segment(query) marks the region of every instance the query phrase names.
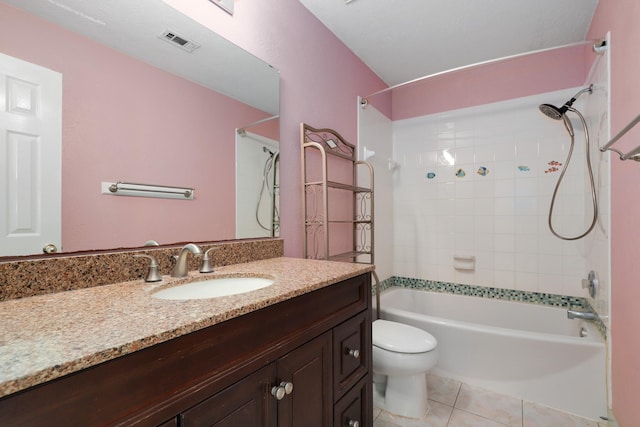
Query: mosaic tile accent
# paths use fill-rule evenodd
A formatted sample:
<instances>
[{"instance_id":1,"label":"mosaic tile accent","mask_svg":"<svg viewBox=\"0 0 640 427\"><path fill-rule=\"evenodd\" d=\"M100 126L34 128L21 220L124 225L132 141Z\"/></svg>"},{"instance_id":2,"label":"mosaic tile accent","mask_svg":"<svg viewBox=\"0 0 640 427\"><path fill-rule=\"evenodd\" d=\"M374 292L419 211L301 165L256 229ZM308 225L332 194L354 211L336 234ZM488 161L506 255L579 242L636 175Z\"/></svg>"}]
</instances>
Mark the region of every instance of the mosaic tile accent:
<instances>
[{"instance_id":1,"label":"mosaic tile accent","mask_svg":"<svg viewBox=\"0 0 640 427\"><path fill-rule=\"evenodd\" d=\"M394 286L398 286L416 289L422 289L431 291L448 293L486 298L525 302L561 307L572 307L586 308L584 298L543 293L532 292L509 289L468 285L445 282L399 277L394 277Z\"/></svg>"},{"instance_id":2,"label":"mosaic tile accent","mask_svg":"<svg viewBox=\"0 0 640 427\"><path fill-rule=\"evenodd\" d=\"M392 276L380 282L380 291L381 293L385 291L387 289L395 285L395 278L396 277ZM376 296L376 289L375 280L376 279L372 280L372 296Z\"/></svg>"},{"instance_id":3,"label":"mosaic tile accent","mask_svg":"<svg viewBox=\"0 0 640 427\"><path fill-rule=\"evenodd\" d=\"M513 301L536 304L567 308L572 308L590 312L596 312L587 299L580 297L568 296L555 294L534 292L500 288L477 286L462 284L393 276L382 281L380 285L381 292L392 287L402 287L426 291L446 293L476 297L494 299ZM594 322L601 335L606 339L606 327L600 318ZM375 285L372 290L374 296L375 294Z\"/></svg>"}]
</instances>

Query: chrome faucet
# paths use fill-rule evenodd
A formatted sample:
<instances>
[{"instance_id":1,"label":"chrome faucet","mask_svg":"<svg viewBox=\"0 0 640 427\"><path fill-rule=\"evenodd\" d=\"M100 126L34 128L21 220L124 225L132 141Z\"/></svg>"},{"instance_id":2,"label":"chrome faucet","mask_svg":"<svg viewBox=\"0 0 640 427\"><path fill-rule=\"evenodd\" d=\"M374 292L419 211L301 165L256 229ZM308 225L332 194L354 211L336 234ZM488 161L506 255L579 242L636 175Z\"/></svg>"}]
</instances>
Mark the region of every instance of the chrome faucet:
<instances>
[{"instance_id":1,"label":"chrome faucet","mask_svg":"<svg viewBox=\"0 0 640 427\"><path fill-rule=\"evenodd\" d=\"M182 248L178 256L176 256L176 263L172 272L171 276L180 278L188 276L188 265L187 261L189 252L195 255L202 255L202 250L197 244L189 243Z\"/></svg>"},{"instance_id":2,"label":"chrome faucet","mask_svg":"<svg viewBox=\"0 0 640 427\"><path fill-rule=\"evenodd\" d=\"M576 319L591 320L597 320L599 316L598 315L597 313L577 310L568 309L567 311L567 315L568 319L573 319L578 318Z\"/></svg>"}]
</instances>

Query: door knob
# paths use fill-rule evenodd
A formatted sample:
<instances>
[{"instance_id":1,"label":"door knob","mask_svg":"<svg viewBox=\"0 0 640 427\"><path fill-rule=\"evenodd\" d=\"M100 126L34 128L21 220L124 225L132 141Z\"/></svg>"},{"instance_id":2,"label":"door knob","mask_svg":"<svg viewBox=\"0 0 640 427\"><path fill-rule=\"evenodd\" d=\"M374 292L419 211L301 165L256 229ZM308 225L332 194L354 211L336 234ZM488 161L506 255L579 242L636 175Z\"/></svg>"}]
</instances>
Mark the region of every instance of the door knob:
<instances>
[{"instance_id":1,"label":"door knob","mask_svg":"<svg viewBox=\"0 0 640 427\"><path fill-rule=\"evenodd\" d=\"M43 250L43 253L48 254L57 253L58 250L56 246L55 245L50 243L50 244L45 245L42 250Z\"/></svg>"}]
</instances>

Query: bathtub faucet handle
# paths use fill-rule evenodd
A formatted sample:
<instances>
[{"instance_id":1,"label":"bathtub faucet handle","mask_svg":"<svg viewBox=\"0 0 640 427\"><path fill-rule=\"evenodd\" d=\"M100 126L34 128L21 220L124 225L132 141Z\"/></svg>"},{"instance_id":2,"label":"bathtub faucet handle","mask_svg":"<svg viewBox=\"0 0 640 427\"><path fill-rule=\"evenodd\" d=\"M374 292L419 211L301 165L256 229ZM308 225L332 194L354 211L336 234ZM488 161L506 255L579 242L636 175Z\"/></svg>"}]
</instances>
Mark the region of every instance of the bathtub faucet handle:
<instances>
[{"instance_id":1,"label":"bathtub faucet handle","mask_svg":"<svg viewBox=\"0 0 640 427\"><path fill-rule=\"evenodd\" d=\"M590 297L595 299L599 286L599 281L598 274L593 270L589 272L587 279L582 279L582 289L588 289Z\"/></svg>"}]
</instances>

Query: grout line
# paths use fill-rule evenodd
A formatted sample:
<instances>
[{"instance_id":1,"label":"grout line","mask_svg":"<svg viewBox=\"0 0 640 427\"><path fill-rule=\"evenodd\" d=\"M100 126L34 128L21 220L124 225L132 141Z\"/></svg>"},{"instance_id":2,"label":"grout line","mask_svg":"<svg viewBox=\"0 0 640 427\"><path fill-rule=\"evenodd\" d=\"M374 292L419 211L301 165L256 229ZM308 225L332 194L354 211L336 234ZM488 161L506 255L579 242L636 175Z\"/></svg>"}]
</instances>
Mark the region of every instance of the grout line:
<instances>
[{"instance_id":1,"label":"grout line","mask_svg":"<svg viewBox=\"0 0 640 427\"><path fill-rule=\"evenodd\" d=\"M445 427L448 427L450 423L453 416L454 411L456 410L456 406L457 400L460 394L463 382L459 382L459 384L455 399L454 400L452 407L452 410L450 414Z\"/></svg>"},{"instance_id":2,"label":"grout line","mask_svg":"<svg viewBox=\"0 0 640 427\"><path fill-rule=\"evenodd\" d=\"M501 426L508 427L512 427L508 425L494 419L486 417L486 416L475 413L467 410L461 409L458 408L459 411L467 413L479 418L481 418L492 422ZM456 409L455 407L454 410Z\"/></svg>"},{"instance_id":3,"label":"grout line","mask_svg":"<svg viewBox=\"0 0 640 427\"><path fill-rule=\"evenodd\" d=\"M449 425L451 421L452 416L455 409L455 406L453 406L451 411L447 420L445 427L449 427ZM457 397L456 398L457 400ZM455 405L455 402L454 403Z\"/></svg>"},{"instance_id":4,"label":"grout line","mask_svg":"<svg viewBox=\"0 0 640 427\"><path fill-rule=\"evenodd\" d=\"M456 394L456 397L454 401L453 407L455 408L457 403L457 401L461 392L462 387L463 383L463 382L460 381L460 386L459 384L458 390Z\"/></svg>"}]
</instances>

